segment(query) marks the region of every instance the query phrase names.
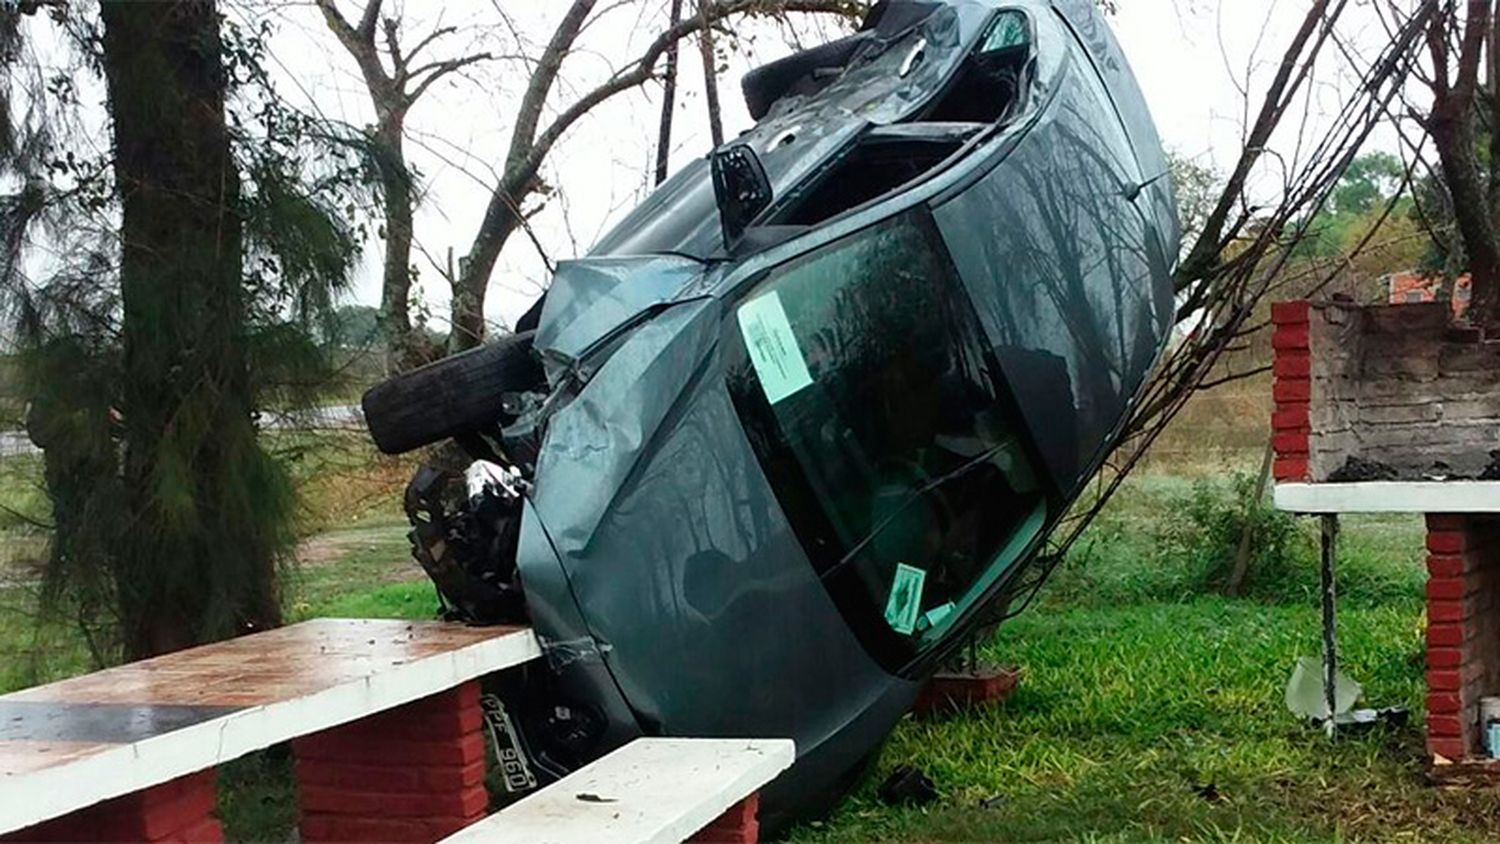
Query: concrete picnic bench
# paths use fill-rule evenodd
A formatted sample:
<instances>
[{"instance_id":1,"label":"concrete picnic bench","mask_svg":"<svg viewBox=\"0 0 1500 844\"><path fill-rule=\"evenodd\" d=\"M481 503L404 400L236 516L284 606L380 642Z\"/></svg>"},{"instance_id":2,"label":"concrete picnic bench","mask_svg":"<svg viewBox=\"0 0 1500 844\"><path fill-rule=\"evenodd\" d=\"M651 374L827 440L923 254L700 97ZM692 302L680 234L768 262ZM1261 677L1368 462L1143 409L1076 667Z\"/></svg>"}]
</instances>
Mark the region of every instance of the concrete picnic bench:
<instances>
[{"instance_id":1,"label":"concrete picnic bench","mask_svg":"<svg viewBox=\"0 0 1500 844\"><path fill-rule=\"evenodd\" d=\"M530 629L518 627L473 627L437 622L322 619L209 645L0 696L0 844L28 841L222 842L216 811L215 766L280 742L293 742L302 841L435 841L470 827L473 841L699 841L756 841L756 792L793 761L791 741L639 739L486 820L486 750L479 678L539 658L543 649ZM575 797L583 790L601 795L598 806Z\"/></svg>"}]
</instances>

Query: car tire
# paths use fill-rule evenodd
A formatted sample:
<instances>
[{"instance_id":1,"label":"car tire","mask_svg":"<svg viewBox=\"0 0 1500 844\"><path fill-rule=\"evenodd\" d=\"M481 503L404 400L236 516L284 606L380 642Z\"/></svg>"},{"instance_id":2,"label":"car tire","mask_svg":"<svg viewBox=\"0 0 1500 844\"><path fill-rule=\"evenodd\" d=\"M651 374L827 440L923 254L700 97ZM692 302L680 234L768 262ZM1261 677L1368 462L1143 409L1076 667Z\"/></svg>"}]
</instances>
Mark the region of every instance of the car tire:
<instances>
[{"instance_id":1,"label":"car tire","mask_svg":"<svg viewBox=\"0 0 1500 844\"><path fill-rule=\"evenodd\" d=\"M775 102L790 93L811 93L821 87L814 78L815 71L843 68L852 57L855 51L870 38L864 34L857 34L805 50L756 68L742 78L742 92L752 118L758 121L768 113ZM793 91L804 80L811 85L807 91Z\"/></svg>"},{"instance_id":2,"label":"car tire","mask_svg":"<svg viewBox=\"0 0 1500 844\"><path fill-rule=\"evenodd\" d=\"M376 445L384 454L397 455L456 436L492 428L506 417L501 403L504 393L530 390L544 383L543 370L533 351L534 331L507 335L478 348L454 355L392 377L367 391L361 401L367 427Z\"/></svg>"}]
</instances>

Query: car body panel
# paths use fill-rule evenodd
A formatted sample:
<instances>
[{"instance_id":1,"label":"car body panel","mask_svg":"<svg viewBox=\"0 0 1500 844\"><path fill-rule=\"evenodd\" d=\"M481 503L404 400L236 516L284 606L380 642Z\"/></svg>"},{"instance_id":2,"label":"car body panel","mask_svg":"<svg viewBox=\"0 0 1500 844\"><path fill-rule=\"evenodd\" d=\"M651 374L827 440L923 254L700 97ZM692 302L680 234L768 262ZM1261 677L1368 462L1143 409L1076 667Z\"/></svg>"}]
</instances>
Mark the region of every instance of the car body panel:
<instances>
[{"instance_id":1,"label":"car body panel","mask_svg":"<svg viewBox=\"0 0 1500 844\"><path fill-rule=\"evenodd\" d=\"M909 120L937 96L999 9L1024 9L1033 23L1035 57L1029 94L1022 107L917 180L763 248L738 253L723 241L707 162L691 162L605 236L589 258L560 266L541 316L535 346L546 362L551 391L517 563L542 642L566 646L558 673L577 694L595 695L610 724L598 752L637 732L687 736L787 736L797 741L798 763L765 794L769 817L784 819L811 809L846 783L914 700L925 674L980 621L981 605L966 608L945 645L905 666L883 665L849 625L781 507L729 392L724 338L743 299L771 270L900 214L918 214L936 228L1020 410L1027 439L1052 479L1046 526L1025 548L1024 561L983 581L991 599L1013 581L1114 439L1164 341L1171 315L1170 272L1179 234L1169 187L1153 170L1165 161L1136 84L1099 14L1084 0L946 1L869 65L812 97L788 98L739 140L757 150L778 198L818 177L875 126ZM928 38L929 60L904 80L892 73L918 38Z\"/></svg>"}]
</instances>

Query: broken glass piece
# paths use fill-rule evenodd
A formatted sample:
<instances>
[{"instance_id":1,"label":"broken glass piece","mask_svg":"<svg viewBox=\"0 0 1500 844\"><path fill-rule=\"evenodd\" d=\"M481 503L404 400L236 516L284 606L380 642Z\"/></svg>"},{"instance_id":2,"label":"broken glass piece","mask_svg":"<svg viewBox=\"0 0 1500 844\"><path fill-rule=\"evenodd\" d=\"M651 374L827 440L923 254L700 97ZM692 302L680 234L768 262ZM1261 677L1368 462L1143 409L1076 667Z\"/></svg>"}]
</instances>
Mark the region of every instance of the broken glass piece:
<instances>
[{"instance_id":1,"label":"broken glass piece","mask_svg":"<svg viewBox=\"0 0 1500 844\"><path fill-rule=\"evenodd\" d=\"M1026 45L1030 42L1027 30L1027 19L1024 13L1017 11L1002 12L981 48L980 52L987 53Z\"/></svg>"},{"instance_id":2,"label":"broken glass piece","mask_svg":"<svg viewBox=\"0 0 1500 844\"><path fill-rule=\"evenodd\" d=\"M1323 684L1323 666L1320 659L1313 657L1299 657L1285 691L1286 706L1292 713L1302 718L1324 722L1328 716ZM1335 698L1336 714L1348 712L1360 696L1363 687L1336 669L1335 676Z\"/></svg>"}]
</instances>

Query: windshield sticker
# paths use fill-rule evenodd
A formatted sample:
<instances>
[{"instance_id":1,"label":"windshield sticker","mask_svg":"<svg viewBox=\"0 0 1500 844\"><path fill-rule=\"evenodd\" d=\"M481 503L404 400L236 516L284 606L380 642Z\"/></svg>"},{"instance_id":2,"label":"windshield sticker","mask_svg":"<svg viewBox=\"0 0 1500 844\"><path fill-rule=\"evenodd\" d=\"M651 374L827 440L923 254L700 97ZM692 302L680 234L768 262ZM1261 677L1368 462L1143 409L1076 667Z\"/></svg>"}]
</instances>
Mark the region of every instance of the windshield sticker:
<instances>
[{"instance_id":1,"label":"windshield sticker","mask_svg":"<svg viewBox=\"0 0 1500 844\"><path fill-rule=\"evenodd\" d=\"M738 320L747 349L768 401L775 405L813 383L805 361L777 293L772 292L749 301L738 309Z\"/></svg>"},{"instance_id":2,"label":"windshield sticker","mask_svg":"<svg viewBox=\"0 0 1500 844\"><path fill-rule=\"evenodd\" d=\"M925 571L905 564L898 564L885 611L885 619L892 629L903 635L911 635L915 629L920 613L921 600L925 578Z\"/></svg>"}]
</instances>

